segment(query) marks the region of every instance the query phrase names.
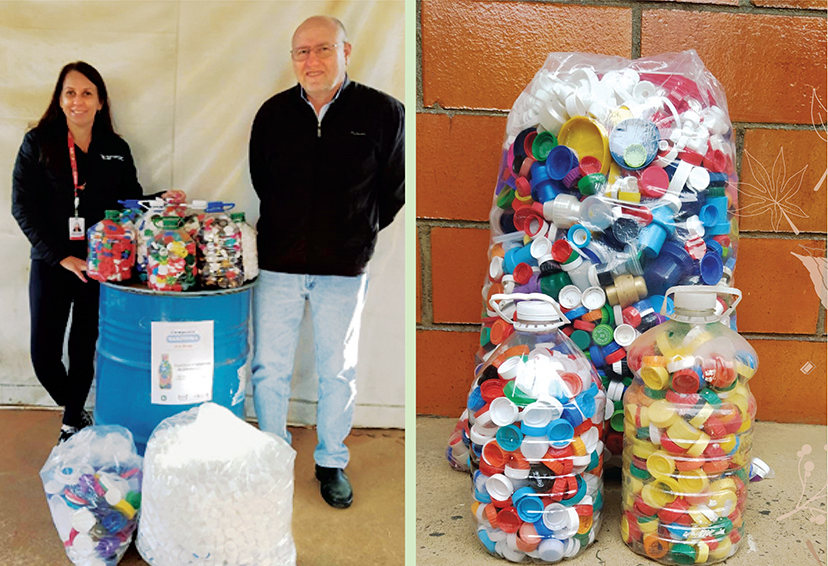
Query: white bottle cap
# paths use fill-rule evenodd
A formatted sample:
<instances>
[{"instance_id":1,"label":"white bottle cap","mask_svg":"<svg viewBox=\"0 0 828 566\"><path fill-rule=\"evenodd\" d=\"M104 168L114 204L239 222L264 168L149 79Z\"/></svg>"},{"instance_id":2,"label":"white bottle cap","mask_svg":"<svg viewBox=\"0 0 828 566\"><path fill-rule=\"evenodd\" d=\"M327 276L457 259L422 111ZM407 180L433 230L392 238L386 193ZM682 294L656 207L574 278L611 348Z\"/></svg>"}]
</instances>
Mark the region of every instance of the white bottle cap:
<instances>
[{"instance_id":1,"label":"white bottle cap","mask_svg":"<svg viewBox=\"0 0 828 566\"><path fill-rule=\"evenodd\" d=\"M504 475L499 473L493 475L486 480L485 485L488 494L494 499L498 501L504 501L510 498L514 491L514 487L510 479Z\"/></svg>"},{"instance_id":2,"label":"white bottle cap","mask_svg":"<svg viewBox=\"0 0 828 566\"><path fill-rule=\"evenodd\" d=\"M677 309L700 311L715 311L717 299L716 294L710 293L678 292L674 294L674 304Z\"/></svg>"},{"instance_id":3,"label":"white bottle cap","mask_svg":"<svg viewBox=\"0 0 828 566\"><path fill-rule=\"evenodd\" d=\"M602 287L595 285L586 289L581 296L581 302L589 311L600 309L606 302L606 294ZM593 266L590 266L589 275L590 284L593 283L593 279L597 280L597 273Z\"/></svg>"},{"instance_id":4,"label":"white bottle cap","mask_svg":"<svg viewBox=\"0 0 828 566\"><path fill-rule=\"evenodd\" d=\"M708 170L703 167L695 166L690 172L687 183L692 188L698 191L703 191L709 186L710 180L710 176Z\"/></svg>"},{"instance_id":5,"label":"white bottle cap","mask_svg":"<svg viewBox=\"0 0 828 566\"><path fill-rule=\"evenodd\" d=\"M548 437L544 436L533 436L531 437L524 437L520 447L520 450L524 457L530 462L538 463L542 460L550 446Z\"/></svg>"},{"instance_id":6,"label":"white bottle cap","mask_svg":"<svg viewBox=\"0 0 828 566\"><path fill-rule=\"evenodd\" d=\"M498 369L498 373L501 378L508 381L513 379L517 376L518 368L523 362L520 356L513 356L502 362Z\"/></svg>"},{"instance_id":7,"label":"white bottle cap","mask_svg":"<svg viewBox=\"0 0 828 566\"><path fill-rule=\"evenodd\" d=\"M616 343L623 347L626 347L633 343L636 337L636 331L630 324L622 323L615 328L613 337Z\"/></svg>"},{"instance_id":8,"label":"white bottle cap","mask_svg":"<svg viewBox=\"0 0 828 566\"><path fill-rule=\"evenodd\" d=\"M578 307L581 303L582 292L576 285L568 285L561 289L558 298L559 302L562 307L570 310Z\"/></svg>"},{"instance_id":9,"label":"white bottle cap","mask_svg":"<svg viewBox=\"0 0 828 566\"><path fill-rule=\"evenodd\" d=\"M595 451L597 447L599 440L599 433L597 427L591 427L584 433L580 437L586 449L587 455Z\"/></svg>"},{"instance_id":10,"label":"white bottle cap","mask_svg":"<svg viewBox=\"0 0 828 566\"><path fill-rule=\"evenodd\" d=\"M495 281L500 280L504 273L503 268L503 257L496 256L492 258L489 267L489 276L491 280Z\"/></svg>"},{"instance_id":11,"label":"white bottle cap","mask_svg":"<svg viewBox=\"0 0 828 566\"><path fill-rule=\"evenodd\" d=\"M519 410L517 406L511 400L506 397L497 397L490 402L489 413L492 423L500 427L507 426L515 422L518 418Z\"/></svg>"}]
</instances>

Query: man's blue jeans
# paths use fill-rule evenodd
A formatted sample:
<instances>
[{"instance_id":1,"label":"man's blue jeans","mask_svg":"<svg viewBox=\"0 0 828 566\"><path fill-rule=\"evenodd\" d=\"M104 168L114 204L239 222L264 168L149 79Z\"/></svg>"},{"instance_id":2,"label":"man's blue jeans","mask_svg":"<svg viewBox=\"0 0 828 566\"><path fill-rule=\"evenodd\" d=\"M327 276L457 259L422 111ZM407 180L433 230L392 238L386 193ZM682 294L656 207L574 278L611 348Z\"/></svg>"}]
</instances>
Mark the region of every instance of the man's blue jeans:
<instances>
[{"instance_id":1,"label":"man's blue jeans","mask_svg":"<svg viewBox=\"0 0 828 566\"><path fill-rule=\"evenodd\" d=\"M306 300L309 301L313 328L316 368L319 376L317 418L317 446L314 453L315 463L322 467L343 468L349 463L349 453L344 441L350 432L355 408L357 355L361 315L365 300L367 277L324 276L282 273L262 270L253 297L254 329L254 355L252 369L255 407L260 429L279 435L290 443L291 437L286 427L295 353Z\"/></svg>"}]
</instances>

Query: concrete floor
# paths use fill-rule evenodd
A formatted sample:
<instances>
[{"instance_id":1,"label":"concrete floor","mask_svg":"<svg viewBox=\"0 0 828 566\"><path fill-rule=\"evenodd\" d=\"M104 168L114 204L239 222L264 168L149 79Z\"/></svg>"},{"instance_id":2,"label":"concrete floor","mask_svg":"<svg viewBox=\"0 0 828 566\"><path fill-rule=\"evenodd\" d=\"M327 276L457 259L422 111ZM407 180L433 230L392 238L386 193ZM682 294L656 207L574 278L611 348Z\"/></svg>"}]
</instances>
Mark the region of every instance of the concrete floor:
<instances>
[{"instance_id":1,"label":"concrete floor","mask_svg":"<svg viewBox=\"0 0 828 566\"><path fill-rule=\"evenodd\" d=\"M354 504L347 510L333 509L322 501L313 472L312 453L316 442L315 429L292 428L293 446L297 451L295 466L293 531L299 566L361 566L377 564L399 565L404 563L404 530L405 518L404 479L404 431L367 429L355 430L347 442L351 452L351 463L347 469L355 492ZM71 565L53 526L38 473L57 438L61 416L58 411L6 409L0 411L0 566L46 566ZM121 566L145 565L133 544L120 562Z\"/></svg>"},{"instance_id":2,"label":"concrete floor","mask_svg":"<svg viewBox=\"0 0 828 566\"><path fill-rule=\"evenodd\" d=\"M775 478L750 484L745 517L746 535L738 552L723 563L729 566L817 566L826 564L826 427L769 423L756 423L753 456L761 458L775 470ZM416 423L417 460L416 566L467 566L504 565L507 561L490 555L476 538L473 520L469 511L471 499L469 474L452 470L445 457L446 442L456 423L456 419L420 417ZM642 566L657 563L633 553L622 542L619 527L621 497L619 469L605 475L605 516L597 540L582 555L562 563L574 565ZM804 484L799 480L808 461L813 462L813 471ZM800 507L813 497L809 506L814 508L813 517L822 517L822 525L808 520L813 512ZM806 443L813 450L800 459L798 453Z\"/></svg>"}]
</instances>

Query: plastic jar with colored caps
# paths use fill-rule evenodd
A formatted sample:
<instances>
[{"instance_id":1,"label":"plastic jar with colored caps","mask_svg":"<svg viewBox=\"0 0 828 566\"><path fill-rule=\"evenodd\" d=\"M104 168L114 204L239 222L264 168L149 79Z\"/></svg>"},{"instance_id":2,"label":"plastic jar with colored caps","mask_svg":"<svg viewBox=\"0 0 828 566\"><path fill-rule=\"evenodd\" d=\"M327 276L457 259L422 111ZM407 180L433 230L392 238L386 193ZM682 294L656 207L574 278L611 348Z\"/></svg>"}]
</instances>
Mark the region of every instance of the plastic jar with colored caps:
<instances>
[{"instance_id":1,"label":"plastic jar with colored caps","mask_svg":"<svg viewBox=\"0 0 828 566\"><path fill-rule=\"evenodd\" d=\"M146 282L147 278L148 248L148 244L153 237L161 228L155 224L155 220L164 216L164 212L165 202L161 199L153 199L155 200L139 201L145 210L141 217L135 222L136 236L136 254L135 271L141 281Z\"/></svg>"},{"instance_id":2,"label":"plastic jar with colored caps","mask_svg":"<svg viewBox=\"0 0 828 566\"><path fill-rule=\"evenodd\" d=\"M493 506L492 513L475 513L475 531L487 534L479 538L490 553L514 561L549 563L578 555L593 541L600 528L603 505L603 446L602 436L606 397L600 378L586 357L559 328L569 322L557 303L546 294L494 294L490 300L491 310L514 326L514 331L503 340L476 372L468 397L470 441L469 462L474 479L473 499L480 504ZM516 537L515 545L485 544Z\"/></svg>"},{"instance_id":3,"label":"plastic jar with colored caps","mask_svg":"<svg viewBox=\"0 0 828 566\"><path fill-rule=\"evenodd\" d=\"M674 295L674 311L665 322L641 334L628 349L635 377L624 396L625 416L623 458L622 502L626 519L625 543L634 551L664 564L708 564L723 561L737 552L744 534L746 497L756 404L747 384L758 368L757 353L744 338L721 322L734 310L741 298L741 291L732 288L703 286L670 288L664 296ZM716 315L719 295L730 297L730 307L723 313ZM636 415L646 414L648 426Z\"/></svg>"},{"instance_id":4,"label":"plastic jar with colored caps","mask_svg":"<svg viewBox=\"0 0 828 566\"><path fill-rule=\"evenodd\" d=\"M121 213L116 210L106 210L104 219L90 227L87 233L88 248L87 253L87 275L98 281L125 281L130 279L132 275L132 269L135 263L135 237L134 228L131 223L121 223Z\"/></svg>"},{"instance_id":5,"label":"plastic jar with colored caps","mask_svg":"<svg viewBox=\"0 0 828 566\"><path fill-rule=\"evenodd\" d=\"M198 274L199 282L206 288L219 288L223 289L240 287L244 282L242 251L241 231L239 227L225 212L233 208L235 204L216 201L210 201L207 206L204 217L196 239L198 252Z\"/></svg>"},{"instance_id":6,"label":"plastic jar with colored caps","mask_svg":"<svg viewBox=\"0 0 828 566\"><path fill-rule=\"evenodd\" d=\"M186 291L195 286L197 270L196 261L196 244L183 229L183 219L176 216L155 218L154 224L160 229L148 243L147 281L149 288L158 291Z\"/></svg>"}]
</instances>

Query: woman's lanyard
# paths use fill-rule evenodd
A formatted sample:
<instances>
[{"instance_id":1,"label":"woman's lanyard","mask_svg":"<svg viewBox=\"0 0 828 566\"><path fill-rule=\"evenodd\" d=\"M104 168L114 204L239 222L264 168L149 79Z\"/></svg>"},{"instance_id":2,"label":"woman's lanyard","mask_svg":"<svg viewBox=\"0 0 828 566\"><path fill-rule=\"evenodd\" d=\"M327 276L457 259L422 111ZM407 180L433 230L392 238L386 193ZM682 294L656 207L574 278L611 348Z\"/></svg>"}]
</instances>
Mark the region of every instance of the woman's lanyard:
<instances>
[{"instance_id":1,"label":"woman's lanyard","mask_svg":"<svg viewBox=\"0 0 828 566\"><path fill-rule=\"evenodd\" d=\"M79 208L79 192L83 190L86 185L78 185L78 172L74 139L70 130L68 133L68 146L74 186L74 216L69 219L69 236L71 240L83 240L85 235L85 219L78 216Z\"/></svg>"}]
</instances>

